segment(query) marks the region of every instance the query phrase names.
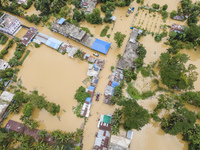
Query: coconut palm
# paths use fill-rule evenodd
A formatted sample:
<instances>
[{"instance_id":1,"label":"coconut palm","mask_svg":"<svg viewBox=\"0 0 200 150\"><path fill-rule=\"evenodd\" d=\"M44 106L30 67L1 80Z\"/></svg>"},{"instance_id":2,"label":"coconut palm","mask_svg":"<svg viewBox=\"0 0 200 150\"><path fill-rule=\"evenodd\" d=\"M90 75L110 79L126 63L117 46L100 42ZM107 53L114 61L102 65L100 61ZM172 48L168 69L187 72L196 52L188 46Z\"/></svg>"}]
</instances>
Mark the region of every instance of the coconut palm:
<instances>
[{"instance_id":1,"label":"coconut palm","mask_svg":"<svg viewBox=\"0 0 200 150\"><path fill-rule=\"evenodd\" d=\"M12 113L17 114L19 113L19 110L20 108L18 103L16 103L12 104L9 108L9 111L12 115Z\"/></svg>"},{"instance_id":2,"label":"coconut palm","mask_svg":"<svg viewBox=\"0 0 200 150\"><path fill-rule=\"evenodd\" d=\"M47 135L47 131L44 129L42 130L40 130L39 133L40 138L44 139Z\"/></svg>"}]
</instances>

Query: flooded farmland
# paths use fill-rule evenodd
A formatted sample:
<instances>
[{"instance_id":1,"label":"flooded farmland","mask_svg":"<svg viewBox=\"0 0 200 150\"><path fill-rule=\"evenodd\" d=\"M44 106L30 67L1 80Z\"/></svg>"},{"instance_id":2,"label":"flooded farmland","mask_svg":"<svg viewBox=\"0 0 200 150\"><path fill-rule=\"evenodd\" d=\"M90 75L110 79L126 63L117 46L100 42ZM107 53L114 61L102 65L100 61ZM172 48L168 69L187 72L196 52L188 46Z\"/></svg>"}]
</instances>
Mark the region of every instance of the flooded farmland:
<instances>
[{"instance_id":1,"label":"flooded farmland","mask_svg":"<svg viewBox=\"0 0 200 150\"><path fill-rule=\"evenodd\" d=\"M47 100L55 103L61 105L61 111L57 116L53 116L43 109L40 111L36 108L33 113L33 119L40 121L40 130L45 128L49 131L60 129L64 131L71 132L82 126L85 120L77 117L72 111L72 107L77 105L74 95L79 86L86 86L81 82L88 76L86 75L89 63L78 59L72 59L67 56L67 54L63 55L52 49L42 44L39 48L35 48L32 43L26 48L31 51L21 67L18 76L22 81L22 85L26 87L27 91L38 90L40 94L44 94ZM131 32L130 28L132 24L146 28L150 31L155 33L159 32L160 25L165 24L170 25L174 23L183 25L187 22L180 22L169 19L164 23L160 14L156 14L156 17L146 15L145 11L140 10L138 15L133 22L133 19L139 5L135 1L130 5L135 7L135 11L129 17L125 17L128 7L117 7L113 14L117 19L114 24L92 25L85 21L81 22L81 26L89 28L91 33L96 37L112 43L111 47L107 54L107 55L100 54L99 59L105 59L105 64L103 69L100 73L100 79L95 92L101 92L100 99L98 102L93 100L90 115L84 129L83 150L91 150L94 144L95 138L95 133L98 132L97 122L101 114L113 113L116 106L110 106L103 103L103 95L106 86L109 80L108 78L111 73L111 66L116 66L118 61L117 56L119 54L123 54L124 51ZM134 132L133 138L131 143L130 150L188 150L188 143L182 140L182 135L173 136L168 134L161 130L160 125L152 120L139 131L133 130ZM145 60L144 58L145 65L158 60L161 53L166 52L167 47L163 42L167 41L165 37L161 42L156 43L151 35L146 36L141 38L140 41L148 51ZM57 33L51 32L47 27L37 26L28 22L24 19L18 17L21 23L31 27L36 27L41 32L50 36L79 48L89 54L92 55L94 51L76 42ZM198 84L200 80L200 70L199 66L200 62L200 52L199 46L197 51L191 50L181 50L190 56L190 61L187 63L191 63L197 66L198 78L194 85L196 91L200 91L200 85ZM149 6L153 3L157 3L161 5L168 4L168 11L176 10L177 6L179 6L179 0L171 0L165 1L153 0L155 1L145 0L143 4L148 4ZM148 110L152 112L158 103L157 96L144 100L139 100L138 103ZM116 31L119 31L126 35L122 48L118 48L113 38ZM144 80L139 77L135 84L137 85L138 90L142 91L145 85L149 89L151 89L150 80ZM107 25L111 26L107 34L111 34L110 38L104 37L100 37L100 31ZM7 119L4 121L4 125L11 119L20 122L19 118L22 113L22 111L17 115L9 115ZM16 44L14 45L5 56L5 60L8 61L13 55ZM32 5L30 9L28 9L27 14L39 14ZM17 34L16 36L20 38L25 34L26 30L22 28ZM188 105L186 107L193 111L200 111L199 109ZM97 8L100 8L101 4L97 4ZM1 50L5 46L0 46Z\"/></svg>"}]
</instances>

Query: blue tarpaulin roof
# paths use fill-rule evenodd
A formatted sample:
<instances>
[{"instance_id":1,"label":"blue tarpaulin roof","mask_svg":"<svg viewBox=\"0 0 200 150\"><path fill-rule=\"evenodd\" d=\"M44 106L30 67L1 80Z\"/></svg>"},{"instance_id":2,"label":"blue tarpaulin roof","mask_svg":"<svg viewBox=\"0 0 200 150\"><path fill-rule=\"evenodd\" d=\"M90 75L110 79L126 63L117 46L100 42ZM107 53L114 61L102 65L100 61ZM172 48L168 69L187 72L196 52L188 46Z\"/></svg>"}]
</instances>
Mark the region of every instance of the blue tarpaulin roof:
<instances>
[{"instance_id":1,"label":"blue tarpaulin roof","mask_svg":"<svg viewBox=\"0 0 200 150\"><path fill-rule=\"evenodd\" d=\"M89 102L89 104L92 104L91 99L91 97L87 97L85 101Z\"/></svg>"},{"instance_id":2,"label":"blue tarpaulin roof","mask_svg":"<svg viewBox=\"0 0 200 150\"><path fill-rule=\"evenodd\" d=\"M62 43L62 41L60 41L52 37L49 37L45 44L57 50Z\"/></svg>"},{"instance_id":3,"label":"blue tarpaulin roof","mask_svg":"<svg viewBox=\"0 0 200 150\"><path fill-rule=\"evenodd\" d=\"M108 54L107 53L110 47L111 43L106 42L99 39L96 39L93 44L91 48L94 50L95 50L104 54Z\"/></svg>"},{"instance_id":4,"label":"blue tarpaulin roof","mask_svg":"<svg viewBox=\"0 0 200 150\"><path fill-rule=\"evenodd\" d=\"M93 86L89 86L88 90L93 91L94 91L95 87Z\"/></svg>"},{"instance_id":5,"label":"blue tarpaulin roof","mask_svg":"<svg viewBox=\"0 0 200 150\"><path fill-rule=\"evenodd\" d=\"M61 18L58 22L58 24L63 24L63 22L67 19Z\"/></svg>"},{"instance_id":6,"label":"blue tarpaulin roof","mask_svg":"<svg viewBox=\"0 0 200 150\"><path fill-rule=\"evenodd\" d=\"M117 86L119 86L119 83L118 83L114 81L113 81L111 86L114 88Z\"/></svg>"}]
</instances>

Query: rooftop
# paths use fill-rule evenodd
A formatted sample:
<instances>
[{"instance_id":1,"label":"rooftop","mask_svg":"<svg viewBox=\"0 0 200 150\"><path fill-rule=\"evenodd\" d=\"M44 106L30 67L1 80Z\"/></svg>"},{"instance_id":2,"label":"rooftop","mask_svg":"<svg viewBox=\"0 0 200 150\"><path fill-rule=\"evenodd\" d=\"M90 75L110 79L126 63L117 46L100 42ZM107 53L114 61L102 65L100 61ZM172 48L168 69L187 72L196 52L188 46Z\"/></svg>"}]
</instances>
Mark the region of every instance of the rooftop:
<instances>
[{"instance_id":1,"label":"rooftop","mask_svg":"<svg viewBox=\"0 0 200 150\"><path fill-rule=\"evenodd\" d=\"M33 38L36 34L38 31L36 28L32 27L31 27L23 37L22 40L22 44L26 46L27 46L31 39L33 39Z\"/></svg>"},{"instance_id":2,"label":"rooftop","mask_svg":"<svg viewBox=\"0 0 200 150\"><path fill-rule=\"evenodd\" d=\"M131 140L121 136L112 135L111 137L110 144L110 148L109 146L110 150L129 150L129 145L130 147Z\"/></svg>"},{"instance_id":3,"label":"rooftop","mask_svg":"<svg viewBox=\"0 0 200 150\"><path fill-rule=\"evenodd\" d=\"M0 70L5 70L6 68L10 68L10 66L7 62L2 59L0 59Z\"/></svg>"},{"instance_id":4,"label":"rooftop","mask_svg":"<svg viewBox=\"0 0 200 150\"><path fill-rule=\"evenodd\" d=\"M25 128L26 127L21 124L21 123L11 120L9 120L5 127L5 129L9 132L14 131L19 133L23 133Z\"/></svg>"},{"instance_id":5,"label":"rooftop","mask_svg":"<svg viewBox=\"0 0 200 150\"><path fill-rule=\"evenodd\" d=\"M15 20L16 19L18 18L16 17L15 17L6 13L5 13L1 16L0 21L0 26L4 28L8 28Z\"/></svg>"}]
</instances>

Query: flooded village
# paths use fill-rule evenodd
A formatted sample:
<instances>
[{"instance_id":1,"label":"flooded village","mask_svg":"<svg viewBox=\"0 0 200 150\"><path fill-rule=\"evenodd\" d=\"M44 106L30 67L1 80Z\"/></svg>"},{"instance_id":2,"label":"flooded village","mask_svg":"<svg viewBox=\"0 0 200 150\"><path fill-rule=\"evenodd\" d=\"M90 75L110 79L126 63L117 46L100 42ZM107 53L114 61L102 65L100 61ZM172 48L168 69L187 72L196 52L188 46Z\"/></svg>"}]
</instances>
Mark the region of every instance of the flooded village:
<instances>
[{"instance_id":1,"label":"flooded village","mask_svg":"<svg viewBox=\"0 0 200 150\"><path fill-rule=\"evenodd\" d=\"M195 5L192 12L185 12L180 0L161 1L157 0L135 0L121 6L127 0L107 1L78 0L79 4L77 7L75 0L66 2L61 0L58 4L56 0L51 3L48 1L52 14L45 14L46 8L40 8L38 0L17 0L13 2L7 1L1 1L0 35L0 45L1 50L0 59L0 86L1 90L0 101L0 149L40 149L111 150L187 150L198 149L198 143L193 143L198 137L189 140L189 131L195 135L199 132L198 128L200 115L199 95L200 68L199 64L200 52L200 31L196 38L188 41L186 32L192 28L200 25L200 3L196 0L182 0ZM161 72L162 66L168 59L172 60L179 56L179 62L187 57L180 54L187 54L189 59L183 63L189 71L179 74L182 82L174 87L166 83ZM185 128L165 125L172 123L170 117L181 118L181 110L187 112L190 117L185 119L188 123L177 120L176 124L185 126ZM98 13L97 8L102 18L102 23L90 23L91 18L88 14ZM118 46L115 36L117 32L126 35L122 39L122 45ZM16 3L18 9L25 11L25 14L18 12L10 11L12 3ZM29 20L34 13L41 19L36 23ZM196 16L197 20L193 22L196 26L187 23L191 15ZM62 15L60 8L56 11L57 5L63 5L66 15ZM106 23L105 19L109 9L116 8L110 11L109 23ZM78 9L80 19L83 12L84 16L80 21L74 16ZM181 68L174 68L169 72L164 72L169 76L174 71ZM195 88L181 88L186 84ZM182 33L186 36L185 40L180 39ZM197 69L189 70L194 67L189 64L195 65ZM168 7L165 11L163 8L166 3ZM107 28L104 37L101 33ZM3 45L1 42L5 39L4 34L7 38ZM191 97L187 92L194 92ZM194 77L189 80L186 75ZM164 13L169 14L164 19ZM46 23L44 16L48 16ZM105 12L103 7L107 7ZM179 39L175 39L178 35ZM163 53L167 53L164 57ZM190 100L186 100L189 96ZM178 46L173 43L178 43Z\"/></svg>"}]
</instances>

